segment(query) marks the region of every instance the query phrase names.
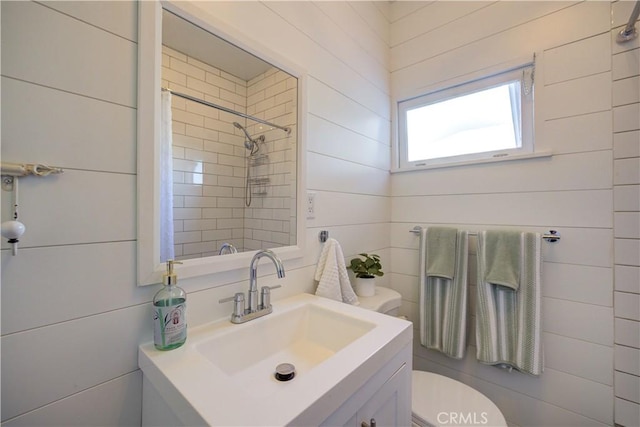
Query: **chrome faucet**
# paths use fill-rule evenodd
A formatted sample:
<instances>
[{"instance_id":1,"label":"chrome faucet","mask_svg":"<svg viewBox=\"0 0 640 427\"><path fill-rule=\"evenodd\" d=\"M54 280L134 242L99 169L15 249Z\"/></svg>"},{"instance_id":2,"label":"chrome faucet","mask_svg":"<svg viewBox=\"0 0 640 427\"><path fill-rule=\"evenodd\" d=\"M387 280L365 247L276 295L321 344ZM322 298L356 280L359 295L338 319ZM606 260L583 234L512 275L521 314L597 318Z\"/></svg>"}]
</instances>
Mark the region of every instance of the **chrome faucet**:
<instances>
[{"instance_id":1,"label":"chrome faucet","mask_svg":"<svg viewBox=\"0 0 640 427\"><path fill-rule=\"evenodd\" d=\"M219 251L219 255L222 255L226 253L233 254L237 253L238 252L236 248L231 244L226 242L224 243L223 243Z\"/></svg>"},{"instance_id":2,"label":"chrome faucet","mask_svg":"<svg viewBox=\"0 0 640 427\"><path fill-rule=\"evenodd\" d=\"M272 312L272 306L270 302L270 293L271 289L279 288L281 285L271 286L265 286L261 288L261 301L258 305L257 267L259 260L263 257L269 258L275 266L278 278L285 278L285 271L282 262L276 254L269 250L260 250L253 257L250 264L250 279L248 295L248 306L245 308L245 300L243 292L237 293L232 297L221 299L220 303L234 301L234 309L231 318L231 323L243 323L265 315Z\"/></svg>"}]
</instances>

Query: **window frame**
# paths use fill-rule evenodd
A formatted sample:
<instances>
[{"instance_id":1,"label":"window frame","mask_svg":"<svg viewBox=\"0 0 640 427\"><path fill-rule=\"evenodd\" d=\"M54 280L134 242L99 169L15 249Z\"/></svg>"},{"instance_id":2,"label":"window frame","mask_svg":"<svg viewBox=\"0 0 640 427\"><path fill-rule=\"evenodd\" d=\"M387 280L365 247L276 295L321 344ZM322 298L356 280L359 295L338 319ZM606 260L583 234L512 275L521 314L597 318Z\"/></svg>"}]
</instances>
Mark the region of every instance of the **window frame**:
<instances>
[{"instance_id":1,"label":"window frame","mask_svg":"<svg viewBox=\"0 0 640 427\"><path fill-rule=\"evenodd\" d=\"M398 171L405 171L433 167L501 160L531 156L535 153L534 134L535 121L534 110L534 72L535 66L534 61L483 77L446 87L440 88L418 96L402 100L397 102L398 126ZM520 110L521 147L480 152L428 159L408 161L407 122L407 111L503 85L513 81L519 81L521 85Z\"/></svg>"}]
</instances>

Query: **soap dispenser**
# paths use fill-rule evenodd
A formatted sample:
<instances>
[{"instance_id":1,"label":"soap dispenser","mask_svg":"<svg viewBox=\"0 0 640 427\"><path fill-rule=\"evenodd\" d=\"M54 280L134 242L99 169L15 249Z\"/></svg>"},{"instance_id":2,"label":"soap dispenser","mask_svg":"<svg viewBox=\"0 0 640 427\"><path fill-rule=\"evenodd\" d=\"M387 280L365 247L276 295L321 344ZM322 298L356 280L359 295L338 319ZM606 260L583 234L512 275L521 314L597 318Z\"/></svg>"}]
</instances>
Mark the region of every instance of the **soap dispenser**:
<instances>
[{"instance_id":1,"label":"soap dispenser","mask_svg":"<svg viewBox=\"0 0 640 427\"><path fill-rule=\"evenodd\" d=\"M154 319L154 345L159 350L169 350L177 348L185 343L187 335L186 310L186 292L176 285L177 281L177 275L173 272L174 264L183 264L173 260L166 261L167 271L163 276L163 288L157 292L153 299Z\"/></svg>"}]
</instances>

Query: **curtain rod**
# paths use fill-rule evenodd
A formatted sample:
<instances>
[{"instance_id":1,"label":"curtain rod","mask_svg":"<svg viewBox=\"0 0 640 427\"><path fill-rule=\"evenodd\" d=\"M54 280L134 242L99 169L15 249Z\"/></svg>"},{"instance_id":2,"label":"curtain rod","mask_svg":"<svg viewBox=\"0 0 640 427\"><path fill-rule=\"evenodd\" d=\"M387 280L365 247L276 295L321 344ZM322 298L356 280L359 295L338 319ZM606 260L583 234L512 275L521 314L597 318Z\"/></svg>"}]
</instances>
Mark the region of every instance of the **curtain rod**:
<instances>
[{"instance_id":1,"label":"curtain rod","mask_svg":"<svg viewBox=\"0 0 640 427\"><path fill-rule=\"evenodd\" d=\"M253 116L230 109L226 107L197 98L190 95L174 91L170 89L162 87L162 90L169 92L173 95L193 101L210 107L214 108L258 122L272 127L280 129L284 131L289 135L291 132L291 127L284 127Z\"/></svg>"},{"instance_id":2,"label":"curtain rod","mask_svg":"<svg viewBox=\"0 0 640 427\"><path fill-rule=\"evenodd\" d=\"M541 237L544 240L551 243L559 241L561 237L558 231L554 230L550 230L549 233L542 234ZM417 235L421 233L422 227L420 226L416 226L412 229L408 231ZM469 231L467 235L473 236L477 236L478 232Z\"/></svg>"}]
</instances>

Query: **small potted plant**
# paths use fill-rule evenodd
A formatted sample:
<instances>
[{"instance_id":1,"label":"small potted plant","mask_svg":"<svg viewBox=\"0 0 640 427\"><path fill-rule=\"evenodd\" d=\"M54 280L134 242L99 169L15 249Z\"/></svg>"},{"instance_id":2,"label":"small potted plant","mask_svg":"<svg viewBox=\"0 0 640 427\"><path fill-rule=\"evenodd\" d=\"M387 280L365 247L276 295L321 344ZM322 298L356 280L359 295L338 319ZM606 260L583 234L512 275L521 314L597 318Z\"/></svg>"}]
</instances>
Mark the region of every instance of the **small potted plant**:
<instances>
[{"instance_id":1,"label":"small potted plant","mask_svg":"<svg viewBox=\"0 0 640 427\"><path fill-rule=\"evenodd\" d=\"M347 268L353 271L355 275L355 280L354 285L355 293L359 296L371 296L375 295L375 277L384 275L379 255L374 254L359 253L359 255L365 259L357 258L351 259L350 264Z\"/></svg>"}]
</instances>

